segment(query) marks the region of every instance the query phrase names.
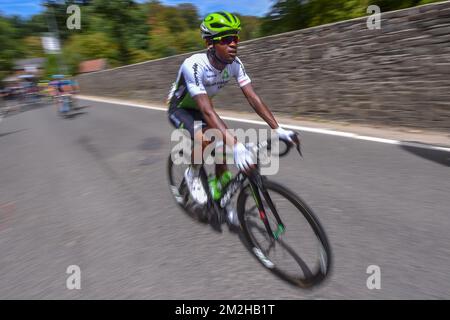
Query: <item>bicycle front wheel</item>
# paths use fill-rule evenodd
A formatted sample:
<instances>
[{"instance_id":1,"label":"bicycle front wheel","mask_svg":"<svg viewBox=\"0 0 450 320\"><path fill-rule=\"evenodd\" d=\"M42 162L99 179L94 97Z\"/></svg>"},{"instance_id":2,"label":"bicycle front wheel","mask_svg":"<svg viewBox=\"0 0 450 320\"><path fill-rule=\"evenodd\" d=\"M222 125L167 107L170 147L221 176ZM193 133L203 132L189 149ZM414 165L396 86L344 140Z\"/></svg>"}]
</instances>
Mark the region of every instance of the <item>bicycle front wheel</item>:
<instances>
[{"instance_id":1,"label":"bicycle front wheel","mask_svg":"<svg viewBox=\"0 0 450 320\"><path fill-rule=\"evenodd\" d=\"M262 204L265 212L260 212L255 193L260 191L252 189L251 184L247 185L239 195L237 205L238 213L244 237L250 251L263 266L282 279L295 286L303 288L308 288L318 284L324 280L330 271L331 261L331 249L324 230L316 216L303 200L292 192L279 184L264 179L263 185L267 192L266 196L261 195ZM265 216L269 223L272 234L269 233L263 221ZM269 205L270 200L273 204L273 208L276 213L272 212ZM276 218L277 213L282 223L281 225Z\"/></svg>"}]
</instances>

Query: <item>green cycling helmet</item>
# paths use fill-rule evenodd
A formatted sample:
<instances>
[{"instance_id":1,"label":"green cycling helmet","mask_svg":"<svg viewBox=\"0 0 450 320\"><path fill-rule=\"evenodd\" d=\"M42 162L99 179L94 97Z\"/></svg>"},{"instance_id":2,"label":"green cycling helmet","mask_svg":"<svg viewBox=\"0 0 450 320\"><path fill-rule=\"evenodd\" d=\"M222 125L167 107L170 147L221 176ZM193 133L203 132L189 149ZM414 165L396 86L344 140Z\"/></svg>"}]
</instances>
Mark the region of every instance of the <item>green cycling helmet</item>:
<instances>
[{"instance_id":1,"label":"green cycling helmet","mask_svg":"<svg viewBox=\"0 0 450 320\"><path fill-rule=\"evenodd\" d=\"M238 34L241 29L241 25L240 21L238 17L230 13L225 11L215 12L207 15L203 21L200 26L201 34L203 39L212 38L233 34Z\"/></svg>"}]
</instances>

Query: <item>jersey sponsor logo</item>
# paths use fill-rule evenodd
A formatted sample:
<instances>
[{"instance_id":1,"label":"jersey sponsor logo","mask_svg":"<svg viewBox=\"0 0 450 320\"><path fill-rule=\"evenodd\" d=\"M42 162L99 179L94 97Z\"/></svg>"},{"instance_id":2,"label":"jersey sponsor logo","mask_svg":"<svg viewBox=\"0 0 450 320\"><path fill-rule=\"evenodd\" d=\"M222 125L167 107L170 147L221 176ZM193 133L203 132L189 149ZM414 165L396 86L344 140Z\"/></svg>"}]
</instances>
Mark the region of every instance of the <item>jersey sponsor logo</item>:
<instances>
[{"instance_id":1,"label":"jersey sponsor logo","mask_svg":"<svg viewBox=\"0 0 450 320\"><path fill-rule=\"evenodd\" d=\"M198 64L196 63L194 63L193 68L194 74L195 84L198 86L200 86L198 75Z\"/></svg>"},{"instance_id":2,"label":"jersey sponsor logo","mask_svg":"<svg viewBox=\"0 0 450 320\"><path fill-rule=\"evenodd\" d=\"M211 83L205 83L204 86L207 87L212 87L217 86L218 89L220 89L224 87L228 82L228 80L221 80L223 81L219 81Z\"/></svg>"},{"instance_id":3,"label":"jersey sponsor logo","mask_svg":"<svg viewBox=\"0 0 450 320\"><path fill-rule=\"evenodd\" d=\"M228 80L229 78L229 74L226 68L223 72L222 77L223 80Z\"/></svg>"}]
</instances>

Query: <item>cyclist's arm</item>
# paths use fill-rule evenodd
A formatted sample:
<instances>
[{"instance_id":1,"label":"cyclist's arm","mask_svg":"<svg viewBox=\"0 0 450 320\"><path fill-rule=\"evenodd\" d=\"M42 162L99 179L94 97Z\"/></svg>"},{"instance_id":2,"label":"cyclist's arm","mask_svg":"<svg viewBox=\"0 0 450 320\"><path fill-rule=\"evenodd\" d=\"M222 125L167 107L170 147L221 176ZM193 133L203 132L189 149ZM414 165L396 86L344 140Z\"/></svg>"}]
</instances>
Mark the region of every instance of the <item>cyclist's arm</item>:
<instances>
[{"instance_id":1,"label":"cyclist's arm","mask_svg":"<svg viewBox=\"0 0 450 320\"><path fill-rule=\"evenodd\" d=\"M225 138L225 143L229 145L229 146L233 146L237 142L235 137L228 131L226 125L218 115L215 111L213 107L210 99L207 94L198 94L193 97L193 99L197 104L204 117L205 121L210 128L215 128L219 130Z\"/></svg>"},{"instance_id":2,"label":"cyclist's arm","mask_svg":"<svg viewBox=\"0 0 450 320\"><path fill-rule=\"evenodd\" d=\"M267 124L273 129L279 128L279 126L275 118L270 110L267 106L262 100L256 93L253 88L253 87L250 83L240 88L243 92L249 103L259 116L266 121Z\"/></svg>"}]
</instances>

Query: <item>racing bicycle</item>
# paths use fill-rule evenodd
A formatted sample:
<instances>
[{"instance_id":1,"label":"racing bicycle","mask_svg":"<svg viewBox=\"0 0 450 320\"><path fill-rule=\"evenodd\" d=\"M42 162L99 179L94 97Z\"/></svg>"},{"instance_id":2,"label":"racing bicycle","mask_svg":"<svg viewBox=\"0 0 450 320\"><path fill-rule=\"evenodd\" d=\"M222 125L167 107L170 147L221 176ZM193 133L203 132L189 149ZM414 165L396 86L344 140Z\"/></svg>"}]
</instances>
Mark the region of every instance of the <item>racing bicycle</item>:
<instances>
[{"instance_id":1,"label":"racing bicycle","mask_svg":"<svg viewBox=\"0 0 450 320\"><path fill-rule=\"evenodd\" d=\"M182 165L175 165L172 159L172 153L169 157L167 169L171 193L179 207L191 217L201 222L210 224L214 229L221 231L221 225L227 222L225 208L237 193L236 207L241 227L237 230L241 235L241 240L253 256L267 269L282 279L295 286L302 288L309 288L319 284L326 278L330 271L332 257L331 248L325 232L319 220L312 210L301 198L281 184L271 181L260 173L260 154L283 157L288 154L293 144L277 139L278 145L276 149L274 141L270 139L254 145L246 145L258 155L255 169L248 174L240 171L235 175L222 193L222 197L215 202L210 193L205 204L200 205L193 200L188 189L182 173L186 167L182 168L181 174L176 175ZM209 190L207 174L204 164L200 169L200 177L205 190ZM297 133L294 140L298 153L302 156L299 137ZM183 151L177 151L181 157Z\"/></svg>"}]
</instances>

